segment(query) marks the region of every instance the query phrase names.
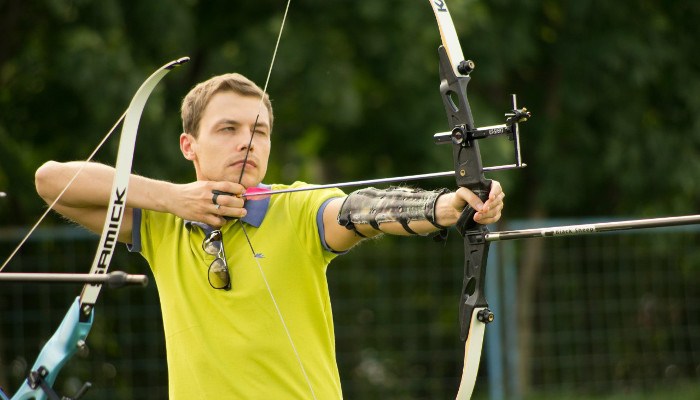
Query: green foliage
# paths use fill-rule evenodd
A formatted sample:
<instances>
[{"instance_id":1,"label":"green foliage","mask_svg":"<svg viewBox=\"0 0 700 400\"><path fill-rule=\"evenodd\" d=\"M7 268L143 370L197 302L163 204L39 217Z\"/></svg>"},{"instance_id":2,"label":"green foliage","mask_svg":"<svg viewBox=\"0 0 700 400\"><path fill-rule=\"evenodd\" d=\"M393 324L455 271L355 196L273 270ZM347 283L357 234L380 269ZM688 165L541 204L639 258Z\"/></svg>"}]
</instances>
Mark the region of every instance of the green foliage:
<instances>
[{"instance_id":1,"label":"green foliage","mask_svg":"<svg viewBox=\"0 0 700 400\"><path fill-rule=\"evenodd\" d=\"M510 76L520 76L521 91L538 116L527 128L526 155L532 168L527 171L526 178L518 181L530 189L529 208L539 208L558 215L627 214L666 214L695 211L695 194L699 188L692 177L698 174L698 164L694 153L700 139L697 133L698 118L695 112L700 105L697 96L688 95L689 90L695 93L700 83L692 36L699 31L693 21L700 13L700 8L694 2L664 2L642 1L622 3L546 1L530 15L537 22L517 33L530 36L535 43L536 54L524 52L520 58L509 61ZM502 2L502 9L493 16L504 17L508 4ZM527 66L519 75L515 66Z\"/></svg>"},{"instance_id":2,"label":"green foliage","mask_svg":"<svg viewBox=\"0 0 700 400\"><path fill-rule=\"evenodd\" d=\"M478 62L469 91L478 125L499 123L513 91L535 116L523 129L524 153L529 169L494 175L505 183L509 199L507 218L526 215L665 214L694 211L700 163L695 155L700 137L699 61L694 52L700 6L691 1L569 2L552 0L524 3L505 0L484 2L452 0L449 4L466 56ZM264 84L283 12L283 2L171 1L128 2L83 0L75 2L9 0L0 5L3 40L0 46L0 187L10 195L0 205L2 224L30 222L43 206L32 191L32 173L46 159L83 159L123 111L140 82L153 70L168 60L189 54L193 61L164 80L147 105L138 140L135 169L146 175L178 181L193 180L191 166L181 158L177 144L179 101L193 84L216 74L237 70ZM268 87L278 115L269 181L305 180L318 183L451 169L450 152L445 146L433 146L430 134L447 129L438 90L436 49L440 41L429 6L423 2L301 1L293 2ZM487 163L508 162L510 153L506 144L488 146ZM101 161L112 163L116 138L98 155ZM421 183L425 186L451 185L446 181Z\"/></svg>"},{"instance_id":3,"label":"green foliage","mask_svg":"<svg viewBox=\"0 0 700 400\"><path fill-rule=\"evenodd\" d=\"M527 170L494 174L508 193L505 219L530 216L658 215L696 212L700 171L700 95L700 58L696 57L700 3L692 1L631 0L626 2L578 1L448 0L466 57L477 61L469 93L477 125L499 124L514 92L535 115L523 128L523 149ZM0 226L33 223L45 206L33 189L33 173L44 161L84 159L120 116L140 83L155 69L169 60L188 55L193 60L164 79L151 97L143 114L134 163L135 171L148 176L182 182L194 179L191 166L180 154L177 137L180 132L179 103L191 86L216 74L238 71L264 85L284 10L284 1L226 1L0 0L0 190L9 194L0 200ZM453 166L449 147L432 145L431 134L448 129L438 90L437 51L439 37L430 7L423 1L293 0L268 88L275 107L276 123L268 182L304 181L319 183L448 170ZM501 142L483 146L486 164L510 163L509 145ZM119 129L97 157L101 162L114 163ZM353 291L378 291L393 277L376 276L377 286L358 285ZM422 310L446 312L437 319L455 322L448 308L427 304ZM452 186L451 180L420 183L424 186ZM423 370L412 371L418 380ZM359 354L371 360L375 355Z\"/></svg>"}]
</instances>

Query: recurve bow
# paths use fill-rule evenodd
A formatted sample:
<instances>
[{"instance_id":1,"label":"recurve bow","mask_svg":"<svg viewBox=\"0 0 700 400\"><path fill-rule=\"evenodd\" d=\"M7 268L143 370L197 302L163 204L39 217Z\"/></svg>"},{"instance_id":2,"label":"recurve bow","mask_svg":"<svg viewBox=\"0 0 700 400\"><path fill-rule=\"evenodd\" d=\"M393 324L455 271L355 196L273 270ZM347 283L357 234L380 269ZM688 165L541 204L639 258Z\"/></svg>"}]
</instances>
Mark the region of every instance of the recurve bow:
<instances>
[{"instance_id":1,"label":"recurve bow","mask_svg":"<svg viewBox=\"0 0 700 400\"><path fill-rule=\"evenodd\" d=\"M496 169L520 168L526 166L521 161L518 123L529 119L530 113L525 109L517 109L516 96L512 95L512 110L506 114L506 123L502 125L476 128L467 97L467 86L470 80L470 74L475 68L475 63L464 58L453 22L444 0L429 0L437 19L442 41L439 51L440 90L451 130L434 136L436 143L451 143L453 151L454 175L458 186L468 188L484 201L488 199L491 183L484 175L478 140L505 133L512 140L515 156L515 164L491 168ZM455 226L464 240L464 275L459 306L461 337L465 342L464 364L457 399L469 399L473 391L480 361L485 328L494 318L484 294L484 284L489 247L489 243L485 238L489 231L487 227L473 222L475 211L468 206L463 212Z\"/></svg>"}]
</instances>

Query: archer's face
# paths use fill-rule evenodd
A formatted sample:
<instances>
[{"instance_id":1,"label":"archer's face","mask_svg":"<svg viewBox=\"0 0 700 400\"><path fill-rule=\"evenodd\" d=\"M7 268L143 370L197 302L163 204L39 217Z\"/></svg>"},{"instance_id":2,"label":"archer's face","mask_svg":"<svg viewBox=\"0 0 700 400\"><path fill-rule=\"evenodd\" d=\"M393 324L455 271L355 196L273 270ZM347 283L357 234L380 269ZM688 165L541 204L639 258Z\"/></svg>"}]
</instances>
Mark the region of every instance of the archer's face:
<instances>
[{"instance_id":1,"label":"archer's face","mask_svg":"<svg viewBox=\"0 0 700 400\"><path fill-rule=\"evenodd\" d=\"M212 97L206 107L200 120L198 138L188 134L181 135L181 148L186 158L194 162L198 180L239 182L241 171L245 170L241 184L246 187L254 187L262 181L266 173L271 144L271 136L268 109L262 105L259 98L252 96L243 96L233 92L219 92ZM243 162L247 151L249 152L245 168ZM248 143L252 143L250 150L248 151Z\"/></svg>"}]
</instances>

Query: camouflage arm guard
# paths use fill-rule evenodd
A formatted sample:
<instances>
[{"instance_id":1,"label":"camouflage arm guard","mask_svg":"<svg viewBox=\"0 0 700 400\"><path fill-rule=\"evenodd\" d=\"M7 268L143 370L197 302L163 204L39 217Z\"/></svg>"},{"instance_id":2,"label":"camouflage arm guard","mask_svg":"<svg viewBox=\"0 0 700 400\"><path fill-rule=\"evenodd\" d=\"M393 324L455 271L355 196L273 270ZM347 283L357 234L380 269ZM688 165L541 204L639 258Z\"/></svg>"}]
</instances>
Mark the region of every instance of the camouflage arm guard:
<instances>
[{"instance_id":1,"label":"camouflage arm guard","mask_svg":"<svg viewBox=\"0 0 700 400\"><path fill-rule=\"evenodd\" d=\"M355 232L358 236L366 237L356 230L355 224L368 224L374 229L381 232L380 225L387 222L399 222L406 232L410 234L418 234L409 227L410 221L417 221L426 220L439 229L443 230L447 228L436 223L435 212L436 203L439 196L450 191L446 189L434 191L425 191L421 189L414 189L395 187L387 189L366 188L353 192L347 196L341 207L338 217L339 224Z\"/></svg>"}]
</instances>

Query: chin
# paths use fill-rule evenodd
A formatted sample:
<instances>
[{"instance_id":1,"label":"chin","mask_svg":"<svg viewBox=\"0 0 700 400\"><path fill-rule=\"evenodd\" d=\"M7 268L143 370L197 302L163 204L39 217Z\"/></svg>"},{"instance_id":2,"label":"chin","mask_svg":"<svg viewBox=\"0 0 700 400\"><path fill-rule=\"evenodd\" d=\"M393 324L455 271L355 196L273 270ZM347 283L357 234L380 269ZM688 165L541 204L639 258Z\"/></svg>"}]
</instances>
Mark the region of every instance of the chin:
<instances>
[{"instance_id":1,"label":"chin","mask_svg":"<svg viewBox=\"0 0 700 400\"><path fill-rule=\"evenodd\" d=\"M246 176L244 176L240 184L247 188L251 187L255 187L261 182L258 179Z\"/></svg>"}]
</instances>

